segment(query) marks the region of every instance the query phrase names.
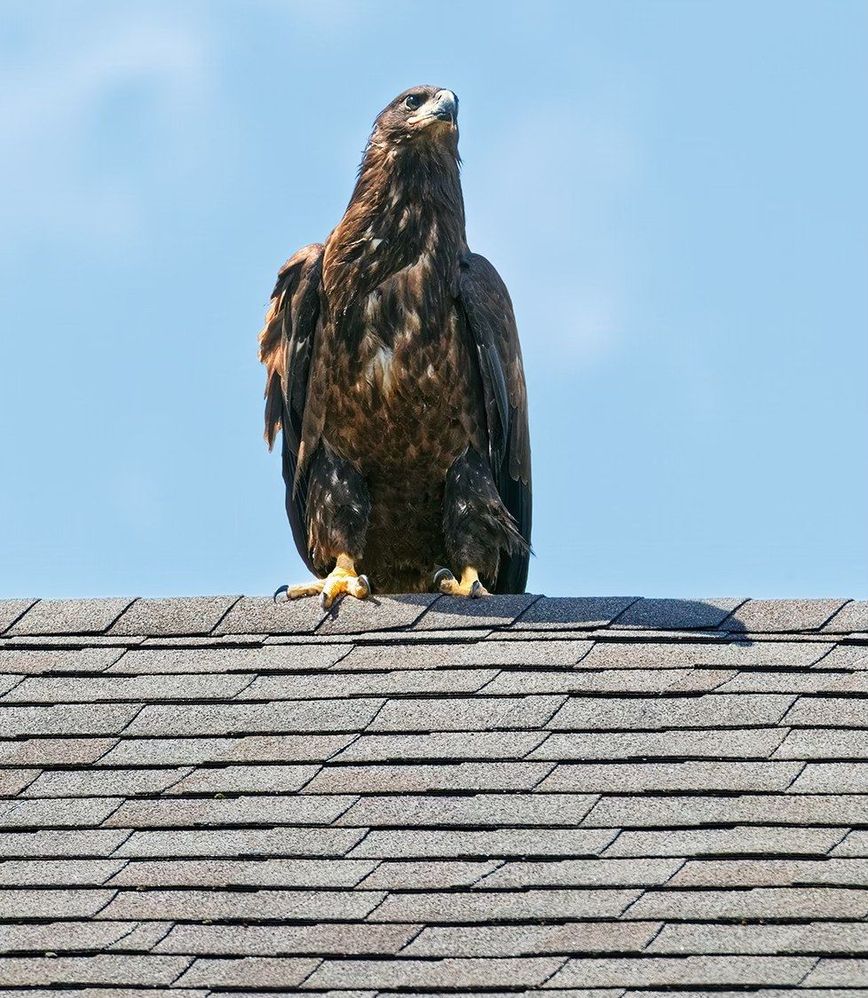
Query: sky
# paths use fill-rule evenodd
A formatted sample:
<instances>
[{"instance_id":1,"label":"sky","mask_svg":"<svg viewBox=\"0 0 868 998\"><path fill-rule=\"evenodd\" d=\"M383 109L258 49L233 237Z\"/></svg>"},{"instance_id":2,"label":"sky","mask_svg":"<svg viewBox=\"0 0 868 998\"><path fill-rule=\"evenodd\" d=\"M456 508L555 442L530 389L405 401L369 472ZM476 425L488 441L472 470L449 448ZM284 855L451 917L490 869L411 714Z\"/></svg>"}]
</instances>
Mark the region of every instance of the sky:
<instances>
[{"instance_id":1,"label":"sky","mask_svg":"<svg viewBox=\"0 0 868 998\"><path fill-rule=\"evenodd\" d=\"M455 3L243 0L0 2L0 463L0 597L264 593L307 577L285 519L279 459L261 441L263 379L255 343L277 268L297 247L326 237L345 207L373 117L401 90L425 81L458 92L469 244L494 262L512 293L525 355L533 441L535 522L529 590L554 595L868 597L868 68L868 3L618 0Z\"/></svg>"}]
</instances>

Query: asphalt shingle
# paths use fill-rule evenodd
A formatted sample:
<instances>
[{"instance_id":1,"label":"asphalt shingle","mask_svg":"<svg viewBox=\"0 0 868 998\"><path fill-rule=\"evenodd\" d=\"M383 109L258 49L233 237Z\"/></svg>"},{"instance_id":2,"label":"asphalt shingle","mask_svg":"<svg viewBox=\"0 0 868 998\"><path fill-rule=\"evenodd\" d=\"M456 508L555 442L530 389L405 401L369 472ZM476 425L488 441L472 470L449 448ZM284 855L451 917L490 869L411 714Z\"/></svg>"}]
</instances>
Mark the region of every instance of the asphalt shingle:
<instances>
[{"instance_id":1,"label":"asphalt shingle","mask_svg":"<svg viewBox=\"0 0 868 998\"><path fill-rule=\"evenodd\" d=\"M119 618L110 629L110 634L125 635L171 636L176 635L208 635L239 597L235 596L212 597L153 599L137 599Z\"/></svg>"},{"instance_id":2,"label":"asphalt shingle","mask_svg":"<svg viewBox=\"0 0 868 998\"><path fill-rule=\"evenodd\" d=\"M672 599L652 599L642 598L631 605L614 621L618 628L663 629L707 629L719 627L726 621L726 627L731 627L738 614L732 615L745 599L720 599L698 600Z\"/></svg>"},{"instance_id":3,"label":"asphalt shingle","mask_svg":"<svg viewBox=\"0 0 868 998\"><path fill-rule=\"evenodd\" d=\"M133 601L128 598L115 599L49 600L41 600L35 604L6 631L6 635L61 635L66 634L91 635L104 633Z\"/></svg>"},{"instance_id":4,"label":"asphalt shingle","mask_svg":"<svg viewBox=\"0 0 868 998\"><path fill-rule=\"evenodd\" d=\"M341 603L325 615L315 599L286 603L235 597L0 604L0 722L0 998L276 998L289 990L329 998L526 998L543 994L556 998L758 998L868 998L861 983L868 946L868 728L868 657L863 604L834 601L659 600L513 597L466 601L423 595Z\"/></svg>"},{"instance_id":5,"label":"asphalt shingle","mask_svg":"<svg viewBox=\"0 0 868 998\"><path fill-rule=\"evenodd\" d=\"M37 601L30 599L9 599L7 600L0 600L0 634L2 634L18 620Z\"/></svg>"}]
</instances>

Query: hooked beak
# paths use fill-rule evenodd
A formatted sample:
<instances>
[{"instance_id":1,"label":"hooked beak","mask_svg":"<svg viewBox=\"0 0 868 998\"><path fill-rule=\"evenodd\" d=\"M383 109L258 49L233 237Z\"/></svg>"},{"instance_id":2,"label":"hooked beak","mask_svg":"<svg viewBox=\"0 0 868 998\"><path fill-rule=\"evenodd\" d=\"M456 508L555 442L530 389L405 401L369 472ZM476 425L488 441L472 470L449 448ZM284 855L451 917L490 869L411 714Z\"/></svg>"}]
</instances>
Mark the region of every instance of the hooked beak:
<instances>
[{"instance_id":1,"label":"hooked beak","mask_svg":"<svg viewBox=\"0 0 868 998\"><path fill-rule=\"evenodd\" d=\"M450 90L441 90L420 108L418 113L408 120L413 124L431 123L435 121L447 122L454 127L457 123L458 107L458 97Z\"/></svg>"}]
</instances>

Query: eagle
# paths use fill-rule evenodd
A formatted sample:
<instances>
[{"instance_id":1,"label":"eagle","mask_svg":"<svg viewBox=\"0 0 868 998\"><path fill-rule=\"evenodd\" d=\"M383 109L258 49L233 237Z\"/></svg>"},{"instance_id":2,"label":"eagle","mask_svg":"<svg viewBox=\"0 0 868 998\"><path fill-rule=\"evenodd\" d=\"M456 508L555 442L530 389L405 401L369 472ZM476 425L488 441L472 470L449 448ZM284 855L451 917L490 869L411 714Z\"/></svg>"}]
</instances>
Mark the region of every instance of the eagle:
<instances>
[{"instance_id":1,"label":"eagle","mask_svg":"<svg viewBox=\"0 0 868 998\"><path fill-rule=\"evenodd\" d=\"M318 594L325 608L344 594L363 599L373 593L436 591L469 598L525 591L531 532L531 463L526 385L515 318L508 290L491 262L468 249L458 147L458 96L451 90L423 84L399 94L375 119L346 212L324 243L302 247L281 267L259 339L260 359L266 368L265 437L270 448L280 431L287 514L298 551L316 579L277 590L290 599Z\"/></svg>"}]
</instances>

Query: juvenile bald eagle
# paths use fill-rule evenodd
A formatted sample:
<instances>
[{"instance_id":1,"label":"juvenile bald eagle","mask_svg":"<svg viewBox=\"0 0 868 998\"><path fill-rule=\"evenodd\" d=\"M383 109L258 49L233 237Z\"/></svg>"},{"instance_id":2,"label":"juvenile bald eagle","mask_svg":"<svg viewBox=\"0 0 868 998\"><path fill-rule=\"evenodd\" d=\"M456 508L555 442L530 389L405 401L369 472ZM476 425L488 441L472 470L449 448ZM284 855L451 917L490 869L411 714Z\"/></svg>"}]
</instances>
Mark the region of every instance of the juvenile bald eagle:
<instances>
[{"instance_id":1,"label":"juvenile bald eagle","mask_svg":"<svg viewBox=\"0 0 868 998\"><path fill-rule=\"evenodd\" d=\"M270 447L280 429L288 517L299 553L318 579L282 590L291 598L321 593L324 607L344 592L363 599L374 589L382 592L439 591L464 596L522 592L526 584L531 524L530 452L525 381L515 319L507 289L491 263L468 249L459 168L456 94L433 86L416 86L399 95L376 118L347 210L324 244L304 246L281 267L260 338L260 358L267 368L265 434Z\"/></svg>"}]
</instances>

